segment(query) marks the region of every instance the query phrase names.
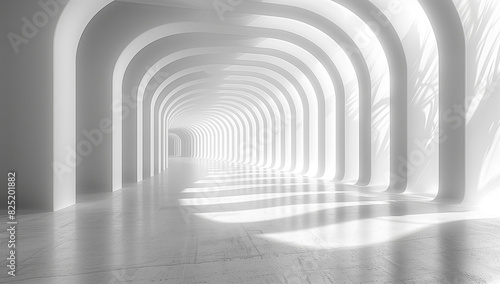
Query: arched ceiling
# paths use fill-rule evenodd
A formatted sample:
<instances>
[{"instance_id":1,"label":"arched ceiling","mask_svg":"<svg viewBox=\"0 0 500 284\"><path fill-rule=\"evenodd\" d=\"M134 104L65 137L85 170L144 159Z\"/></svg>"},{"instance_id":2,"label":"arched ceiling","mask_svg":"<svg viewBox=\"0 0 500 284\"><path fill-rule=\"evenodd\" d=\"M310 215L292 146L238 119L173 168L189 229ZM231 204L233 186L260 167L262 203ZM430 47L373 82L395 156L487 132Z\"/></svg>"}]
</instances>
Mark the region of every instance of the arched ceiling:
<instances>
[{"instance_id":1,"label":"arched ceiling","mask_svg":"<svg viewBox=\"0 0 500 284\"><path fill-rule=\"evenodd\" d=\"M215 158L225 159L229 157L256 165L286 170L305 175L337 180L356 179L361 184L389 182L389 190L401 192L407 188L408 138L406 134L408 125L408 93L417 64L410 51L412 42L420 36L409 31L416 26L428 36L434 37L430 22L421 21L424 10L417 1L347 0L286 1L276 0L186 0L90 0L84 3L70 0L60 19L55 37L55 52L60 54L55 60L55 109L70 104L76 97L84 99L86 93L112 95L102 102L111 106L113 127L111 151L112 182L114 190L122 187L122 153L135 152L136 181L158 173L166 168L166 143L169 130L192 132L192 139L224 143L239 135L249 151L250 157L241 157L247 150L238 150L238 141L222 150L215 147L216 154L203 154ZM72 113L55 114L54 137L59 137L54 149L61 149L76 142L64 132L72 132L74 119L62 119ZM81 74L73 80L62 81L59 74L72 74ZM55 187L72 184L74 177L70 176ZM89 117L77 127L93 124ZM76 81L84 79L80 85L88 89L76 89ZM133 116L133 120L124 117L123 109ZM73 57L81 58L76 65L71 61ZM409 8L420 11L414 17ZM56 150L55 161L63 155ZM270 139L266 131L274 133Z\"/></svg>"}]
</instances>

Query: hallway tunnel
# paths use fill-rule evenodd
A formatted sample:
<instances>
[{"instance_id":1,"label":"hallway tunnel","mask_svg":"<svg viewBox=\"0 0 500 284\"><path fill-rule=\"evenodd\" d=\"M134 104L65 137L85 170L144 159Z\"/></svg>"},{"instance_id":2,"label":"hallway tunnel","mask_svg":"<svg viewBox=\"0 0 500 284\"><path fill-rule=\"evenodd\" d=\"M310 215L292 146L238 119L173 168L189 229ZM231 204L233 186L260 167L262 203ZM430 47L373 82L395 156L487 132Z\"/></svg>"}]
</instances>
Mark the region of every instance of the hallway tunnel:
<instances>
[{"instance_id":1,"label":"hallway tunnel","mask_svg":"<svg viewBox=\"0 0 500 284\"><path fill-rule=\"evenodd\" d=\"M119 190L124 183L141 181L167 170L170 133L178 132L183 145L188 145L183 156L211 159L259 166L346 184L375 187L395 193L412 192L435 197L444 202L474 202L491 192L499 173L495 158L499 118L476 110L489 104L484 97L494 100L498 87L494 80L498 67L488 65L493 53L473 54L474 44L493 51L497 47L496 34L483 31L473 37L469 31L480 24L495 29L481 20L483 15L477 14L477 21L466 13L478 10L486 14L486 7L497 8L492 1L361 1L282 2L278 1L95 1L70 1L65 6L55 1L47 1L47 11L60 10L60 16L54 25L53 60L53 123L42 126L53 133L52 162L46 157L39 163L52 164L52 178L44 175L43 196L53 198L37 205L26 196L26 204L56 210L76 203L76 192ZM491 129L466 131L468 123L492 124ZM488 135L489 149L476 147L477 136ZM11 41L19 53L26 52L22 43ZM466 62L475 62L476 71L466 68Z\"/></svg>"},{"instance_id":2,"label":"hallway tunnel","mask_svg":"<svg viewBox=\"0 0 500 284\"><path fill-rule=\"evenodd\" d=\"M335 209L343 194L362 210L364 200L371 206L387 208L399 199L411 202L406 213L440 213L434 206L495 209L500 198L500 39L500 2L492 0L151 0L10 0L0 3L2 37L2 134L1 172L15 171L19 177L18 205L21 210L61 212L102 194L113 194L157 182L179 190L177 205L192 214L220 224L237 223L256 214L264 219L247 222L291 220L287 212L273 217L268 209L235 213L235 203L256 210L245 202L274 199L273 194L284 194L292 201L301 188L338 195L331 205L328 197L313 209L307 206L293 209L300 216ZM192 181L191 174L179 170L193 163L203 167L208 175ZM239 189L257 192L246 201L224 195ZM372 245L378 242L337 236L353 246ZM267 240L297 240L278 229ZM392 239L414 232L413 227L403 227ZM315 230L310 223L299 227L305 235ZM453 209L448 221L465 221ZM340 226L347 230L358 225L354 219ZM321 245L303 242L304 247L315 249ZM397 208L391 218L406 214ZM220 212L213 208L218 204L227 204ZM379 219L370 225L386 226ZM164 181L165 175L180 181ZM223 195L216 198L210 194L221 191ZM5 190L0 197L7 202Z\"/></svg>"},{"instance_id":3,"label":"hallway tunnel","mask_svg":"<svg viewBox=\"0 0 500 284\"><path fill-rule=\"evenodd\" d=\"M103 1L70 1L66 4L53 0L41 6L56 17L45 30L53 29L53 44L23 42L9 33L10 43L15 52L41 54L42 50L30 51L31 46L41 44L47 54L52 53L53 86L42 86L47 95L46 109L33 109L33 114L47 119L53 115L52 124L41 119L36 127L53 133L52 139L43 137L53 158L33 159L48 169L39 174L40 196L25 197L27 206L56 211L76 203L76 191L113 191L122 188L123 183L138 182L168 169L169 136L175 132L186 147L182 156L204 158L258 166L353 185L375 187L396 193L411 192L426 194L445 202L474 202L489 194L498 182L497 144L498 117L480 110L488 107L498 91L496 53L485 52L499 47L493 15L487 11L498 9L493 1L340 1L289 2L271 1ZM15 168L31 167L7 153ZM12 130L12 142L25 135L22 131ZM10 104L20 104L23 98L7 98ZM26 120L20 119L13 122L26 130ZM43 193L46 201L35 203ZM491 30L476 30L483 25ZM465 68L468 61L475 68Z\"/></svg>"}]
</instances>

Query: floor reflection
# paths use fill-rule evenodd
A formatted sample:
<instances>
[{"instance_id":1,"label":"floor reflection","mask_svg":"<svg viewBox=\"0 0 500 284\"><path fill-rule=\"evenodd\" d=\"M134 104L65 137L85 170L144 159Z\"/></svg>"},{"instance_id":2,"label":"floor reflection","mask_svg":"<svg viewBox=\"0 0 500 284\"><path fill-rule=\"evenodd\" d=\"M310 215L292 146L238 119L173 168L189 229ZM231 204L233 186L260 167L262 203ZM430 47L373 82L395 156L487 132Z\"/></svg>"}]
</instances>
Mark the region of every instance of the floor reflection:
<instances>
[{"instance_id":1,"label":"floor reflection","mask_svg":"<svg viewBox=\"0 0 500 284\"><path fill-rule=\"evenodd\" d=\"M500 218L490 213L457 206L439 205L422 196L384 194L380 190L329 183L285 173L213 161L172 158L168 172L113 193L81 196L82 203L55 213L19 214L19 273L15 279L1 275L0 282L37 283L309 283L499 283L500 276ZM0 237L5 240L6 234L1 232Z\"/></svg>"}]
</instances>

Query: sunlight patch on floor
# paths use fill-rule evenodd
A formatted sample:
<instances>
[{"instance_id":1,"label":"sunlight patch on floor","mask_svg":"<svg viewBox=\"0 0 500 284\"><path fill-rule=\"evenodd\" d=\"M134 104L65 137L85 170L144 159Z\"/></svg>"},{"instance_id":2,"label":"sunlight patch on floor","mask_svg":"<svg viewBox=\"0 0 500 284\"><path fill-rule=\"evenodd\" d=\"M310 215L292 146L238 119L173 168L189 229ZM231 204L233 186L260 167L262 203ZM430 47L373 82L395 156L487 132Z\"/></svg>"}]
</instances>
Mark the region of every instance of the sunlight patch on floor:
<instances>
[{"instance_id":1,"label":"sunlight patch on floor","mask_svg":"<svg viewBox=\"0 0 500 284\"><path fill-rule=\"evenodd\" d=\"M356 220L340 223L300 230L276 233L265 233L258 236L270 241L279 242L298 247L306 247L310 249L358 248L397 240L411 235L436 225L457 221L493 218L493 216L479 212L456 212L454 213L420 214L401 216L394 216Z\"/></svg>"},{"instance_id":2,"label":"sunlight patch on floor","mask_svg":"<svg viewBox=\"0 0 500 284\"><path fill-rule=\"evenodd\" d=\"M343 207L347 207L358 206L363 204L372 205L388 205L388 202L376 201L378 202L341 202L309 204L289 205L246 210L219 212L196 213L195 215L212 221L223 223L247 223L269 221L276 221L285 218L301 216L301 215L315 213L319 211Z\"/></svg>"}]
</instances>

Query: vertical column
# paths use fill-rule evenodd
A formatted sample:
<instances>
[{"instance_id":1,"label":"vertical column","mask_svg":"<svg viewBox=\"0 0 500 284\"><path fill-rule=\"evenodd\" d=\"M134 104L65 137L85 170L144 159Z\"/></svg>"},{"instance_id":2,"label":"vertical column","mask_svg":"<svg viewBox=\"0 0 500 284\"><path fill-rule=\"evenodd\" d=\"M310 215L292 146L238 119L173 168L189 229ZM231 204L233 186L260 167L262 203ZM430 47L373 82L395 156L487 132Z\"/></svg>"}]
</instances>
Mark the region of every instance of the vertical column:
<instances>
[{"instance_id":1,"label":"vertical column","mask_svg":"<svg viewBox=\"0 0 500 284\"><path fill-rule=\"evenodd\" d=\"M465 37L461 20L455 6L451 0L436 1L432 0L419 0L430 20L435 32L439 53L440 75L439 97L440 109L439 178L438 200L452 202L461 202L465 195L465 185L466 167L465 163L466 117L453 112L457 107L466 109L466 52Z\"/></svg>"}]
</instances>

